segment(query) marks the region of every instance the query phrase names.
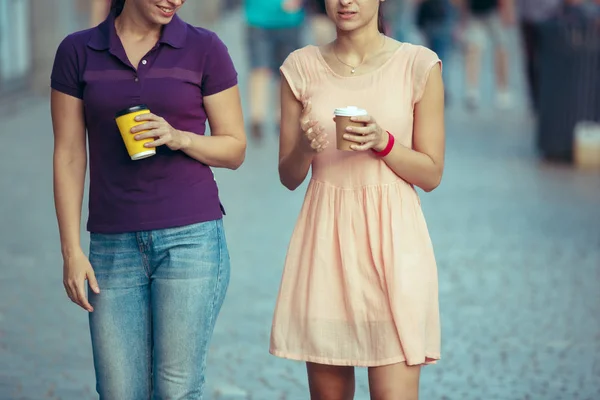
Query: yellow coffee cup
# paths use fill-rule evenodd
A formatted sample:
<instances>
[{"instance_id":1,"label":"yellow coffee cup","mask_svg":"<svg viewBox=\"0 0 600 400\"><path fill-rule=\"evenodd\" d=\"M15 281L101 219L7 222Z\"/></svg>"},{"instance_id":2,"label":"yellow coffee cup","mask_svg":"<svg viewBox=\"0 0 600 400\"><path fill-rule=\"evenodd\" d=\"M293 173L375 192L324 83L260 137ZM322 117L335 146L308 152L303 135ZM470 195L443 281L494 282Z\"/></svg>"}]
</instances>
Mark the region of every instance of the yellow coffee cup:
<instances>
[{"instance_id":1,"label":"yellow coffee cup","mask_svg":"<svg viewBox=\"0 0 600 400\"><path fill-rule=\"evenodd\" d=\"M131 128L144 122L135 122L135 117L140 114L149 113L150 111L146 105L141 104L117 112L115 116L116 122L127 150L132 160L138 160L150 157L156 154L156 148L144 148L144 144L154 141L154 138L149 138L141 140L136 140L134 136L148 131L141 131L134 134L131 132Z\"/></svg>"}]
</instances>

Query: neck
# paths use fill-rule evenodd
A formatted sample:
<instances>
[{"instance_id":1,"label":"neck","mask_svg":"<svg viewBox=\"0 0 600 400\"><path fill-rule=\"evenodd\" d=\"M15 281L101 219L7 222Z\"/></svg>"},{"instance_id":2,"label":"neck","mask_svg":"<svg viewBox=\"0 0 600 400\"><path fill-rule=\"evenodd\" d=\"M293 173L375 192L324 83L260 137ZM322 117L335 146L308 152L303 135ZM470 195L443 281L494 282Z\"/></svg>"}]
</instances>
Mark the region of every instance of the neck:
<instances>
[{"instance_id":1,"label":"neck","mask_svg":"<svg viewBox=\"0 0 600 400\"><path fill-rule=\"evenodd\" d=\"M367 56L378 50L381 44L382 38L382 34L378 31L376 26L374 27L370 24L363 28L350 32L338 31L335 43L336 50L347 57L361 61Z\"/></svg>"},{"instance_id":2,"label":"neck","mask_svg":"<svg viewBox=\"0 0 600 400\"><path fill-rule=\"evenodd\" d=\"M160 35L162 26L160 25L150 23L146 20L138 13L132 9L131 2L126 2L122 12L115 20L115 28L120 36L125 35L135 40L147 39L151 37L158 38Z\"/></svg>"}]
</instances>

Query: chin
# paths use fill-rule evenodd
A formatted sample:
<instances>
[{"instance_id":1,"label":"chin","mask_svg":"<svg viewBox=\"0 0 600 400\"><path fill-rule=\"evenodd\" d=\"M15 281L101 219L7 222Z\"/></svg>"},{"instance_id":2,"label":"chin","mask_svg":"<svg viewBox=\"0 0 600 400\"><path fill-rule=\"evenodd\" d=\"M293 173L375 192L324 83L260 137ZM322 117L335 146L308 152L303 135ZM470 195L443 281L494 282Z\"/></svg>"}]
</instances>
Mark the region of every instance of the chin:
<instances>
[{"instance_id":1,"label":"chin","mask_svg":"<svg viewBox=\"0 0 600 400\"><path fill-rule=\"evenodd\" d=\"M360 28L360 26L349 26L346 24L340 24L342 25L338 25L337 28L339 31L346 32L352 32Z\"/></svg>"}]
</instances>

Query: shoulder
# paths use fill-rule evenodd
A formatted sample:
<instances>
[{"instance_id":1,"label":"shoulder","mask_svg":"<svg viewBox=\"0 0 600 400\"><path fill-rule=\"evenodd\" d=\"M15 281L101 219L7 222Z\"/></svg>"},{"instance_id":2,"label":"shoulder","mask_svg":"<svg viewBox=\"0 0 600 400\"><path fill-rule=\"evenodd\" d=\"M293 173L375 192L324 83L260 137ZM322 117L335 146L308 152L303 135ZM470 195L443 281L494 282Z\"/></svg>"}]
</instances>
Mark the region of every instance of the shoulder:
<instances>
[{"instance_id":1,"label":"shoulder","mask_svg":"<svg viewBox=\"0 0 600 400\"><path fill-rule=\"evenodd\" d=\"M312 45L308 45L294 51L288 55L283 65L287 64L294 63L298 65L305 65L308 61L316 59L320 50L317 46Z\"/></svg>"},{"instance_id":2,"label":"shoulder","mask_svg":"<svg viewBox=\"0 0 600 400\"><path fill-rule=\"evenodd\" d=\"M439 59L438 55L433 51L425 46L408 43L405 43L402 45L406 47L406 53L410 56L408 57L416 62L423 61L437 62Z\"/></svg>"},{"instance_id":3,"label":"shoulder","mask_svg":"<svg viewBox=\"0 0 600 400\"><path fill-rule=\"evenodd\" d=\"M191 25L186 23L186 32L187 30L186 44L190 45L198 49L204 49L207 51L209 51L216 46L224 45L223 41L220 38L215 32L208 29Z\"/></svg>"},{"instance_id":4,"label":"shoulder","mask_svg":"<svg viewBox=\"0 0 600 400\"><path fill-rule=\"evenodd\" d=\"M410 47L407 48L408 60L408 67L411 71L409 76L411 76L413 89L413 103L418 102L422 98L429 75L434 66L438 64L441 66L441 61L435 52L428 48L420 45L404 44Z\"/></svg>"},{"instance_id":5,"label":"shoulder","mask_svg":"<svg viewBox=\"0 0 600 400\"><path fill-rule=\"evenodd\" d=\"M75 50L81 50L85 48L99 28L92 28L75 32L68 35L59 43L59 48Z\"/></svg>"},{"instance_id":6,"label":"shoulder","mask_svg":"<svg viewBox=\"0 0 600 400\"><path fill-rule=\"evenodd\" d=\"M407 61L407 67L412 70L413 76L417 79L423 75L428 74L432 67L439 63L441 67L441 60L435 52L425 46L406 43L402 46L406 46L405 53L405 58Z\"/></svg>"}]
</instances>

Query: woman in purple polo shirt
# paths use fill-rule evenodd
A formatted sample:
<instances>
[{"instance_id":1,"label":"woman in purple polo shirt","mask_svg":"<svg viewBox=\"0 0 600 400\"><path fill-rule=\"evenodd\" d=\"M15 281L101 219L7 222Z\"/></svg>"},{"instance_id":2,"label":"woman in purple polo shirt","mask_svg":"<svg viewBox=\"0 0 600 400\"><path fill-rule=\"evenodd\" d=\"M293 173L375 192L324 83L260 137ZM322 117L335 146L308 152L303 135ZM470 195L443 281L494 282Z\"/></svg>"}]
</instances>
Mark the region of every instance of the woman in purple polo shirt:
<instances>
[{"instance_id":1,"label":"woman in purple polo shirt","mask_svg":"<svg viewBox=\"0 0 600 400\"><path fill-rule=\"evenodd\" d=\"M55 139L54 156L54 190L64 264L64 285L70 299L89 312L90 326L98 391L101 399L135 400L152 398L202 399L206 355L215 322L225 295L229 279L229 258L222 222L223 210L210 166L237 169L244 160L246 142L236 73L226 47L213 32L186 24L175 14L186 0L116 0L107 19L97 27L69 35L58 47L51 79L51 104ZM141 117L142 125L132 129L132 135L145 129L150 132L137 135L137 139L152 137L156 156L133 162L127 152L115 121L117 111L140 104L146 104L152 112ZM86 167L86 129L89 143L90 184L88 229L91 234L89 261L80 245L80 217ZM207 119L211 128L211 136L204 134ZM90 289L86 299L86 279Z\"/></svg>"}]
</instances>

